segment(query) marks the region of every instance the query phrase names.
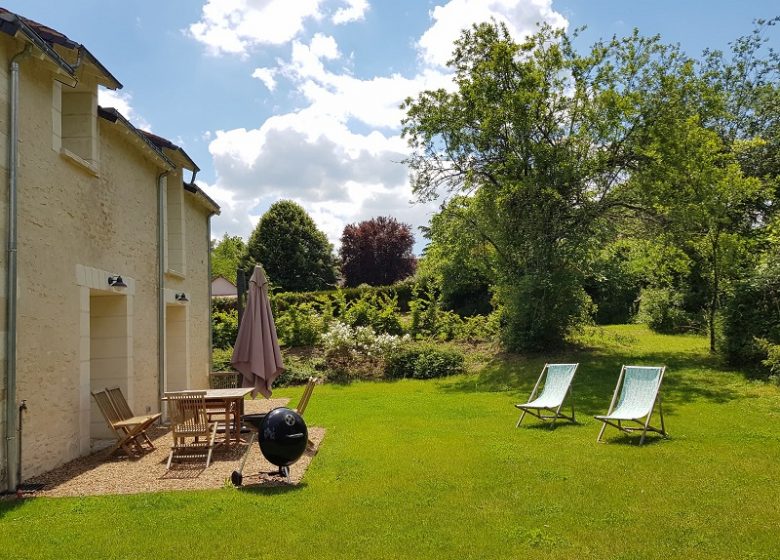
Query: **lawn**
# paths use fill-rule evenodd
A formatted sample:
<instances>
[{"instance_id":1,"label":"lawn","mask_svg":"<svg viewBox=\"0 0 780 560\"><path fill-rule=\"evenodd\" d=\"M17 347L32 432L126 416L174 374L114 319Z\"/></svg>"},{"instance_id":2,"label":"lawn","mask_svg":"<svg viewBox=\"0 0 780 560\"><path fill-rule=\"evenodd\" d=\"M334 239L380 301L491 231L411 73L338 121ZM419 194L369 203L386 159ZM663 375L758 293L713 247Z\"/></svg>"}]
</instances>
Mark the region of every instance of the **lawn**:
<instances>
[{"instance_id":1,"label":"lawn","mask_svg":"<svg viewBox=\"0 0 780 560\"><path fill-rule=\"evenodd\" d=\"M704 337L653 335L639 325L597 329L582 337L589 350L531 358L491 354L482 349L472 357L473 373L445 380L357 383L347 386L326 385L316 388L306 414L309 423L327 427L326 437L301 486L252 492L229 488L213 491L82 498L36 499L0 503L0 557L7 558L525 558L640 559L649 558L776 558L780 549L780 388L747 380L738 372L720 367L709 355ZM606 445L595 443L599 425L591 416L606 411L622 363L668 365L663 391L669 441L652 434L644 447L608 428ZM580 361L574 388L580 424L542 430L530 416L518 430L513 403L526 399L544 361ZM300 387L276 391L276 395L298 397Z\"/></svg>"}]
</instances>

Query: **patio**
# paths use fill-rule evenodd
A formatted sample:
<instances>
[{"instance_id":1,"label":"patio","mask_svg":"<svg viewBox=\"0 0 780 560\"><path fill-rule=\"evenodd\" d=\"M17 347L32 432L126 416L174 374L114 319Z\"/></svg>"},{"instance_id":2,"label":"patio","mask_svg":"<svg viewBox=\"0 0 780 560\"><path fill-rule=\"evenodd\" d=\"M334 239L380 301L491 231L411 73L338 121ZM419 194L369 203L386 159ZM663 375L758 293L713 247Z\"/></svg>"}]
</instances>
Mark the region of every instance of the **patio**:
<instances>
[{"instance_id":1,"label":"patio","mask_svg":"<svg viewBox=\"0 0 780 560\"><path fill-rule=\"evenodd\" d=\"M40 483L45 485L43 490L34 494L38 496L80 496L110 494L129 494L178 490L215 489L230 485L230 474L238 469L242 458L247 449L246 443L229 447L216 446L211 465L205 470L203 461L186 461L173 464L170 470L166 472L166 464L171 443L170 430L166 427L156 426L148 432L156 448L137 459L129 459L120 452L110 456L106 449L72 461L56 469L25 481L29 483ZM288 485L286 479L276 474L278 468L264 459L256 442L252 446L244 470L243 488ZM300 483L324 436L325 429L308 426L310 439L314 445L290 468L290 478L293 485ZM245 401L245 414L270 411L274 408L287 405L289 399L258 399Z\"/></svg>"}]
</instances>

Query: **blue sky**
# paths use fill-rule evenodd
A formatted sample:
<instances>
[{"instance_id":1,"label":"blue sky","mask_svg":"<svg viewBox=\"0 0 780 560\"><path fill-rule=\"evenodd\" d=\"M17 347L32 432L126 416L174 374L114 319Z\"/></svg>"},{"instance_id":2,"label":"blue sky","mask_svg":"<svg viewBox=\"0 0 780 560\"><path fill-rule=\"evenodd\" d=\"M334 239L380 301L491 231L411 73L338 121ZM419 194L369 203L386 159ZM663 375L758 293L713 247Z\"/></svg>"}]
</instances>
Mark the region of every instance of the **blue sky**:
<instances>
[{"instance_id":1,"label":"blue sky","mask_svg":"<svg viewBox=\"0 0 780 560\"><path fill-rule=\"evenodd\" d=\"M532 30L538 20L573 27L588 26L578 43L584 48L597 39L628 34L635 26L644 35L660 34L665 42L678 43L688 54L697 55L705 48L727 49L728 42L751 31L753 19L780 16L780 6L771 1L675 0L201 0L178 1L76 0L60 3L49 0L4 0L1 6L53 28L86 46L125 86L117 92L102 92L100 103L115 107L140 128L148 129L181 145L201 167L197 182L222 206L222 214L212 220L214 238L227 233L248 238L260 215L276 200L287 197L302 204L335 245L345 225L380 215L391 215L416 227L425 224L436 205L409 204L412 196L402 160L407 148L399 136L400 100L422 89L448 84L445 63L458 30L491 16L507 22L518 37ZM775 31L770 42L780 49L780 32ZM417 252L423 242L418 233Z\"/></svg>"}]
</instances>

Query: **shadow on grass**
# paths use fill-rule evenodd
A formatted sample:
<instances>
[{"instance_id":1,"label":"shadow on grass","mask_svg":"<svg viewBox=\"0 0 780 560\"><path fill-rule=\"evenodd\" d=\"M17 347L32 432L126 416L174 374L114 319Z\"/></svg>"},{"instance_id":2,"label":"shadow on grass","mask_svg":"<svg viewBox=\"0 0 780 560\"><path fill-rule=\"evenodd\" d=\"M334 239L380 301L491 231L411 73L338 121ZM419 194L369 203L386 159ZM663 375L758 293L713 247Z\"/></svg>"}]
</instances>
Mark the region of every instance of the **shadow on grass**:
<instances>
[{"instance_id":1,"label":"shadow on grass","mask_svg":"<svg viewBox=\"0 0 780 560\"><path fill-rule=\"evenodd\" d=\"M723 403L739 398L739 394L723 383L708 383L694 372L704 372L715 380L720 374L731 370L724 369L714 357L693 352L654 352L634 353L627 348L623 351L612 350L608 353L596 351L571 350L563 353L553 353L544 356L538 355L497 354L478 372L441 385L441 391L470 393L481 392L508 392L516 402L526 402L546 362L553 363L580 363L572 385L576 414L590 416L607 412L623 365L667 365L661 392L665 413L674 413L677 405L698 400ZM568 399L563 406L570 411Z\"/></svg>"},{"instance_id":2,"label":"shadow on grass","mask_svg":"<svg viewBox=\"0 0 780 560\"><path fill-rule=\"evenodd\" d=\"M236 489L243 493L268 496L274 496L297 492L303 490L307 487L307 483L303 482L296 484L289 484L280 480L278 483L268 483L268 482L253 484L246 484Z\"/></svg>"}]
</instances>

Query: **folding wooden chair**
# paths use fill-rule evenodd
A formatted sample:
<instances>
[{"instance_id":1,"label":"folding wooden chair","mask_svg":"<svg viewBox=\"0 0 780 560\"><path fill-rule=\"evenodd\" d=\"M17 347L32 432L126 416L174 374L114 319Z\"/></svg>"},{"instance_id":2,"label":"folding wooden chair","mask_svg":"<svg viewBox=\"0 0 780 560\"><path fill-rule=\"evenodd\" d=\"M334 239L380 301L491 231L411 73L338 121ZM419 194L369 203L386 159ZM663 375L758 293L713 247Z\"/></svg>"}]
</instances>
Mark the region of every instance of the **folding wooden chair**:
<instances>
[{"instance_id":1,"label":"folding wooden chair","mask_svg":"<svg viewBox=\"0 0 780 560\"><path fill-rule=\"evenodd\" d=\"M145 441L151 449L155 448L153 443L146 432L149 427L162 416L161 412L149 415L134 415L127 402L119 386L113 388L107 388L105 392L113 405L115 410L123 421L136 421L144 424L142 429L139 434Z\"/></svg>"},{"instance_id":2,"label":"folding wooden chair","mask_svg":"<svg viewBox=\"0 0 780 560\"><path fill-rule=\"evenodd\" d=\"M668 437L664 424L660 388L665 371L665 366L642 367L623 365L607 415L594 416L603 423L597 439L600 443L607 424L627 433L641 430L642 434L639 444L643 445L647 431L652 431L660 434L664 437ZM657 402L660 421L660 428L650 426L650 419ZM624 426L623 422L633 422L639 426Z\"/></svg>"},{"instance_id":3,"label":"folding wooden chair","mask_svg":"<svg viewBox=\"0 0 780 560\"><path fill-rule=\"evenodd\" d=\"M523 411L516 425L518 428L527 413L537 417L544 422L550 421L550 428L553 428L558 418L564 418L576 423L571 384L579 364L545 364L529 398L528 403L514 405ZM564 401L568 394L571 406L571 416L564 415L561 411ZM541 392L537 397L537 391L544 378L544 383ZM553 414L544 414L543 411L548 411Z\"/></svg>"},{"instance_id":4,"label":"folding wooden chair","mask_svg":"<svg viewBox=\"0 0 780 560\"><path fill-rule=\"evenodd\" d=\"M306 385L303 393L299 402L294 410L302 417L307 406L314 388L319 379L315 377L310 377Z\"/></svg>"},{"instance_id":5,"label":"folding wooden chair","mask_svg":"<svg viewBox=\"0 0 780 560\"><path fill-rule=\"evenodd\" d=\"M174 457L186 459L205 458L207 469L210 464L217 427L217 423L209 423L205 399L206 391L183 391L164 394L169 405L169 414L171 421L173 441L166 468L170 469L171 463ZM192 441L188 441L191 437Z\"/></svg>"},{"instance_id":6,"label":"folding wooden chair","mask_svg":"<svg viewBox=\"0 0 780 560\"><path fill-rule=\"evenodd\" d=\"M128 456L136 456L135 451L143 452L143 445L137 440L148 427L152 424L146 419L141 419L134 417L127 419L123 419L116 409L105 391L91 393L107 423L117 437L117 441L111 449L109 453L110 455L120 448L123 449Z\"/></svg>"}]
</instances>

